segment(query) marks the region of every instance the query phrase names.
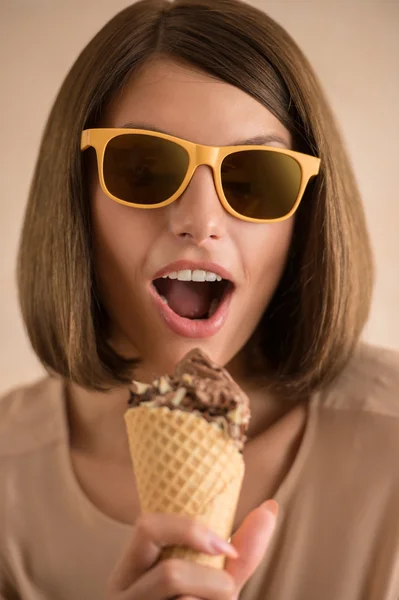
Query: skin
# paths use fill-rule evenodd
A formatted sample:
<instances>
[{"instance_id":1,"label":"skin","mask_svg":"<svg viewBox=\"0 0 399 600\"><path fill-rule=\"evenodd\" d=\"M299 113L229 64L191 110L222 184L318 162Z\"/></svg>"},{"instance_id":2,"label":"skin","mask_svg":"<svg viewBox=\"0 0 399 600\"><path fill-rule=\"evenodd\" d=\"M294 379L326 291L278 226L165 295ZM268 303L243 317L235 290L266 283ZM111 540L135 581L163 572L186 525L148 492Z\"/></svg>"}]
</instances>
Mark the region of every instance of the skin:
<instances>
[{"instance_id":1,"label":"skin","mask_svg":"<svg viewBox=\"0 0 399 600\"><path fill-rule=\"evenodd\" d=\"M140 356L143 362L134 378L149 382L155 373L170 372L187 351L199 346L215 361L226 367L249 396L252 415L244 456L246 471L233 528L236 532L232 540L241 555L238 559L229 558L223 572L180 561L172 561L172 567L156 563L162 545L179 542L204 551L210 532L196 530L186 522L158 515L142 521L123 420L128 396L128 388L116 388L107 393L92 392L67 382L67 398L72 464L82 488L93 503L114 519L135 525L131 542L116 567L109 586L109 599L167 598L174 596L212 600L236 599L241 588L257 567L269 544L275 522L275 504L258 507L274 494L295 457L306 419L304 402L292 406L269 394L244 373L241 359L243 347L255 329L277 286L284 268L292 236L293 218L276 224L249 224L228 214L219 202L210 167L202 166L197 169L188 188L177 201L164 208L148 211L127 207L112 201L101 191L96 170L91 173L92 208L95 262L102 299L111 320L111 341L118 351L128 356ZM168 132L182 138L207 145L229 145L260 135L275 135L282 139L269 145L291 148L291 136L281 123L263 106L241 90L187 66L158 58L146 66L109 105L101 127L120 127L130 122ZM181 258L217 262L232 273L236 288L227 320L220 332L208 339L190 340L177 335L166 326L148 296L148 285L160 268Z\"/></svg>"},{"instance_id":2,"label":"skin","mask_svg":"<svg viewBox=\"0 0 399 600\"><path fill-rule=\"evenodd\" d=\"M238 600L239 593L245 583L252 574L264 553L271 539L275 525L275 517L267 504L259 507L246 518L239 531L233 536L234 552L228 551L224 570L213 569L200 565L195 565L184 560L172 559L160 562L154 567L164 545L184 545L199 551L214 555L221 552L213 545L219 541L212 533L200 523L182 515L173 515L147 514L140 517L137 522L132 539L109 580L108 599L141 600L157 600L175 598L179 593L179 600L211 599L216 600Z\"/></svg>"}]
</instances>

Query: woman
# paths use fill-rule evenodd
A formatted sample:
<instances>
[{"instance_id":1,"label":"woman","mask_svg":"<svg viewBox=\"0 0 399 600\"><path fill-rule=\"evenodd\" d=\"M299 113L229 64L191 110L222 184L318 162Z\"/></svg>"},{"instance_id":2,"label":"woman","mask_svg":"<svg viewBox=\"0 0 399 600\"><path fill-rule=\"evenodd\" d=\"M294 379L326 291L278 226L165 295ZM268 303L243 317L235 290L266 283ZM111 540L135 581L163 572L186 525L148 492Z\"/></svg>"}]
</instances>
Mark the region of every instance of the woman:
<instances>
[{"instance_id":1,"label":"woman","mask_svg":"<svg viewBox=\"0 0 399 600\"><path fill-rule=\"evenodd\" d=\"M286 32L263 13L235 0L143 0L123 10L97 34L77 59L60 90L44 133L22 233L18 270L21 308L32 345L51 377L11 393L0 403L3 537L0 541L3 598L56 599L161 600L171 597L205 599L393 600L399 593L399 534L396 514L399 481L392 464L398 453L398 409L395 404L399 367L397 354L358 343L369 310L372 281L372 263L362 207L351 169L328 106L309 64ZM123 423L132 378L150 382L154 373L167 373L194 346L227 368L250 397L252 418L244 455L246 470L230 546L190 520L170 515L141 515ZM156 562L162 545L179 544L228 556L222 572L181 561Z\"/></svg>"}]
</instances>

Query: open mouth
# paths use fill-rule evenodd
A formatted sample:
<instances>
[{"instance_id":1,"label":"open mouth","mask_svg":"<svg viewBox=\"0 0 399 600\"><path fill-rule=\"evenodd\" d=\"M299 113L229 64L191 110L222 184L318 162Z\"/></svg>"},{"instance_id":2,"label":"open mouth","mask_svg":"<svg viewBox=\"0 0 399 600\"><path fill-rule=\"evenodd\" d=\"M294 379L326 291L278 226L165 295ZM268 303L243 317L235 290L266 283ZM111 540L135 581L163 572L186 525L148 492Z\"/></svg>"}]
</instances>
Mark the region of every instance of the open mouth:
<instances>
[{"instance_id":1,"label":"open mouth","mask_svg":"<svg viewBox=\"0 0 399 600\"><path fill-rule=\"evenodd\" d=\"M157 293L165 304L179 317L198 321L211 319L218 310L226 296L234 290L234 284L227 279L204 281L181 280L176 277L174 273L170 276L165 276L154 280L152 284Z\"/></svg>"}]
</instances>

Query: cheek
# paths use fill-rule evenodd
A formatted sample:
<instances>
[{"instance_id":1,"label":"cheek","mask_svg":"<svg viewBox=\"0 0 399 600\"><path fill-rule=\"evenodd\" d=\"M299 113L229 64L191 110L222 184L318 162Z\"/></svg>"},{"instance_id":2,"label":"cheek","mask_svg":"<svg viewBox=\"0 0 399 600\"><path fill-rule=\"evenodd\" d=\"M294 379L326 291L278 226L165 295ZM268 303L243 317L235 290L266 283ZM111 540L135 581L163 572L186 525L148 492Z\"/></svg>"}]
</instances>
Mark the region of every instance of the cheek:
<instances>
[{"instance_id":1,"label":"cheek","mask_svg":"<svg viewBox=\"0 0 399 600\"><path fill-rule=\"evenodd\" d=\"M151 248L159 235L160 222L151 215L154 211L146 211L128 207L113 201L103 194L102 189L94 191L92 195L91 210L93 238L93 261L101 302L110 318L112 325L112 338L118 341L123 352L125 341L124 333L126 316L136 312L141 313L144 309L142 298L137 292L140 288ZM130 340L126 347L131 353Z\"/></svg>"},{"instance_id":2,"label":"cheek","mask_svg":"<svg viewBox=\"0 0 399 600\"><path fill-rule=\"evenodd\" d=\"M248 266L248 277L253 290L255 285L259 293L254 295L259 301L263 299L267 302L277 287L285 266L291 242L294 223L294 217L280 223L260 225L257 229L253 230L247 241L245 253L245 261Z\"/></svg>"},{"instance_id":3,"label":"cheek","mask_svg":"<svg viewBox=\"0 0 399 600\"><path fill-rule=\"evenodd\" d=\"M106 197L101 190L96 190L92 198L92 208L93 242L96 267L101 272L105 271L106 266L110 267L110 261L114 267L113 271L133 272L147 254L148 248L156 237L156 230L154 226L154 219L150 219L149 211L144 211L119 204Z\"/></svg>"},{"instance_id":4,"label":"cheek","mask_svg":"<svg viewBox=\"0 0 399 600\"><path fill-rule=\"evenodd\" d=\"M113 201L103 194L101 190L93 193L91 206L93 239L93 260L99 293L102 303L115 327L122 331L124 327L124 316L143 309L142 299L137 292L140 288L146 268L148 257L159 234L159 225L150 214L155 211L140 210L119 204Z\"/></svg>"}]
</instances>

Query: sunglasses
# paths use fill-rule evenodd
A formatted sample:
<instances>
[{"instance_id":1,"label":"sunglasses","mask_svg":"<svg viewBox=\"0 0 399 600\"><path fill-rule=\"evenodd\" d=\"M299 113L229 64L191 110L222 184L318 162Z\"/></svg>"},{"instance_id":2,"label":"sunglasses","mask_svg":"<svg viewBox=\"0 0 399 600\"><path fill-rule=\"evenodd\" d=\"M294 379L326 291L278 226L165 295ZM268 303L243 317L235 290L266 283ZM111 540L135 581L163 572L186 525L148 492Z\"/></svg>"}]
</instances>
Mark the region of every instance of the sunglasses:
<instances>
[{"instance_id":1,"label":"sunglasses","mask_svg":"<svg viewBox=\"0 0 399 600\"><path fill-rule=\"evenodd\" d=\"M248 222L265 223L285 220L295 213L310 179L319 173L320 158L295 151L267 146L249 145L215 147L197 144L163 133L138 129L84 129L81 138L81 151L93 146L96 152L100 184L104 193L116 202L136 208L149 209L164 207L172 203L186 190L197 167L201 165L209 165L213 170L215 186L221 203L227 212L240 219Z\"/></svg>"}]
</instances>

